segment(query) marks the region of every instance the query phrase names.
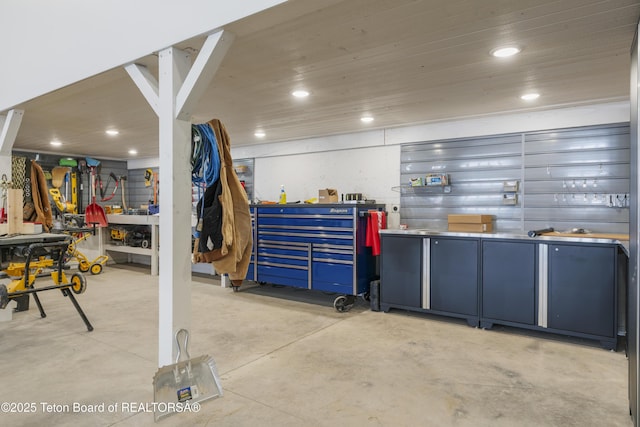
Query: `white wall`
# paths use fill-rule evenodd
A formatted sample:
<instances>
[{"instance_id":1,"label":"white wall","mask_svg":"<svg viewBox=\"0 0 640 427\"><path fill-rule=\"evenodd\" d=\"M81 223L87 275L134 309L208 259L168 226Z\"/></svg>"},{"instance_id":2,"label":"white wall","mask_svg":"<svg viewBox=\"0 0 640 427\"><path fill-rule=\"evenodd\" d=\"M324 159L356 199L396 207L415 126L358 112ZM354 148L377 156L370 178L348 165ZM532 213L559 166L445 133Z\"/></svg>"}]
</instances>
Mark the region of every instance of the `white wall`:
<instances>
[{"instance_id":1,"label":"white wall","mask_svg":"<svg viewBox=\"0 0 640 427\"><path fill-rule=\"evenodd\" d=\"M348 193L362 193L368 199L374 199L377 203L399 204L400 194L392 191L389 183L399 184L399 175L400 150L399 146L374 146L374 147L282 156L256 159L254 189L256 199L278 201L280 186L284 183L288 201L301 201L318 196L318 190L322 188L336 188L339 194Z\"/></svg>"}]
</instances>

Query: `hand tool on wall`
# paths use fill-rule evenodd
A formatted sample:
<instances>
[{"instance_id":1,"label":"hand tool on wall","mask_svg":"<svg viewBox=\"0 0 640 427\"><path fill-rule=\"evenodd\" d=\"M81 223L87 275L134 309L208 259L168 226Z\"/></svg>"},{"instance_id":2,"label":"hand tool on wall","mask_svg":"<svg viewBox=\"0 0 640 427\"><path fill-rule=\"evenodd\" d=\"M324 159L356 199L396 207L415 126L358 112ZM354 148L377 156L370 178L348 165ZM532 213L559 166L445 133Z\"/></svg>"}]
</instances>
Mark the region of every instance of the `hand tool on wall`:
<instances>
[{"instance_id":1,"label":"hand tool on wall","mask_svg":"<svg viewBox=\"0 0 640 427\"><path fill-rule=\"evenodd\" d=\"M154 177L154 200L153 198L154 205L158 205L159 201L158 202L159 186L159 174L156 172L155 171L153 175Z\"/></svg>"},{"instance_id":2,"label":"hand tool on wall","mask_svg":"<svg viewBox=\"0 0 640 427\"><path fill-rule=\"evenodd\" d=\"M79 202L78 193L79 195L78 186L77 173L73 171L70 175L71 189L72 199L72 203L74 207L73 212L74 214L78 214L78 200Z\"/></svg>"},{"instance_id":3,"label":"hand tool on wall","mask_svg":"<svg viewBox=\"0 0 640 427\"><path fill-rule=\"evenodd\" d=\"M7 191L10 186L10 183L7 178L7 174L2 174L0 185L2 202L2 206L0 210L0 223L7 223L7 213L6 209L7 205Z\"/></svg>"},{"instance_id":4,"label":"hand tool on wall","mask_svg":"<svg viewBox=\"0 0 640 427\"><path fill-rule=\"evenodd\" d=\"M145 183L145 187L149 187L152 185L153 171L152 169L146 169L145 172L144 177Z\"/></svg>"},{"instance_id":5,"label":"hand tool on wall","mask_svg":"<svg viewBox=\"0 0 640 427\"><path fill-rule=\"evenodd\" d=\"M78 209L78 213L83 215L84 211L84 207L83 192L84 188L83 175L87 172L87 168L86 161L83 159L78 161L78 172L79 176L78 183L78 205L77 203Z\"/></svg>"},{"instance_id":6,"label":"hand tool on wall","mask_svg":"<svg viewBox=\"0 0 640 427\"><path fill-rule=\"evenodd\" d=\"M111 172L104 188L100 187L101 193L101 201L106 201L110 200L114 197L117 190L119 186L119 180L117 176L112 172ZM112 179L114 182L114 188L111 194L106 197L104 195L105 190L107 189Z\"/></svg>"},{"instance_id":7,"label":"hand tool on wall","mask_svg":"<svg viewBox=\"0 0 640 427\"><path fill-rule=\"evenodd\" d=\"M125 187L125 182L128 178L125 176L120 176L119 181L120 179L121 186L121 190L122 202L123 212L126 214L128 210L126 202Z\"/></svg>"},{"instance_id":8,"label":"hand tool on wall","mask_svg":"<svg viewBox=\"0 0 640 427\"><path fill-rule=\"evenodd\" d=\"M91 203L86 207L85 214L86 218L86 222L91 225L95 225L101 227L106 227L108 223L104 210L101 206L96 203L95 184L96 166L91 164L88 157L87 162L90 172L90 177L91 181L90 190Z\"/></svg>"}]
</instances>

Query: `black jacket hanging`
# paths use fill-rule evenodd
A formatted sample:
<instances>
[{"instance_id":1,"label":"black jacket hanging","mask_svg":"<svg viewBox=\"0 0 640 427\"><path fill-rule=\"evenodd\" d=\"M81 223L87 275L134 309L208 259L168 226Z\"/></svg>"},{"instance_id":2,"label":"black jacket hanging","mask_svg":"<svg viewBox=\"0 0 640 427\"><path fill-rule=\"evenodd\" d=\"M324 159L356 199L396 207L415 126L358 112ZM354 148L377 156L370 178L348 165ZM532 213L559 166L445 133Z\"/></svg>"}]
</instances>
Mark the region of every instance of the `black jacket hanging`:
<instances>
[{"instance_id":1,"label":"black jacket hanging","mask_svg":"<svg viewBox=\"0 0 640 427\"><path fill-rule=\"evenodd\" d=\"M222 205L219 197L222 193L222 185L218 178L213 185L207 188L203 196L197 204L198 224L202 218L202 229L199 236L199 251L203 254L222 247L223 238L222 231ZM204 200L204 210L202 205Z\"/></svg>"}]
</instances>

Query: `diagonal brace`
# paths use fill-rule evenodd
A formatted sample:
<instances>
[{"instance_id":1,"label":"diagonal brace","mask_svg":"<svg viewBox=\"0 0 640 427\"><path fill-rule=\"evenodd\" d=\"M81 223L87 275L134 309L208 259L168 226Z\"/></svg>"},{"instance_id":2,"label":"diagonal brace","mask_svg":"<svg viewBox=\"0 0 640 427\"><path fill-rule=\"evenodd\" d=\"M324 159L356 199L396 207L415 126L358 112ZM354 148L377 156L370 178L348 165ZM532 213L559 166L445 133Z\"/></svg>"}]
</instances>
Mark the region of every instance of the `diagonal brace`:
<instances>
[{"instance_id":1,"label":"diagonal brace","mask_svg":"<svg viewBox=\"0 0 640 427\"><path fill-rule=\"evenodd\" d=\"M25 111L13 109L8 111L7 116L0 116L0 154L5 155L10 155L21 124L24 112Z\"/></svg>"},{"instance_id":2,"label":"diagonal brace","mask_svg":"<svg viewBox=\"0 0 640 427\"><path fill-rule=\"evenodd\" d=\"M158 82L148 69L147 67L139 64L132 63L125 66L125 69L156 114L159 115L159 95Z\"/></svg>"},{"instance_id":3,"label":"diagonal brace","mask_svg":"<svg viewBox=\"0 0 640 427\"><path fill-rule=\"evenodd\" d=\"M235 37L231 32L221 30L208 36L177 94L175 106L176 110L175 115L176 119L181 120L190 120L193 111L197 105L202 95L211 82L229 48Z\"/></svg>"}]
</instances>

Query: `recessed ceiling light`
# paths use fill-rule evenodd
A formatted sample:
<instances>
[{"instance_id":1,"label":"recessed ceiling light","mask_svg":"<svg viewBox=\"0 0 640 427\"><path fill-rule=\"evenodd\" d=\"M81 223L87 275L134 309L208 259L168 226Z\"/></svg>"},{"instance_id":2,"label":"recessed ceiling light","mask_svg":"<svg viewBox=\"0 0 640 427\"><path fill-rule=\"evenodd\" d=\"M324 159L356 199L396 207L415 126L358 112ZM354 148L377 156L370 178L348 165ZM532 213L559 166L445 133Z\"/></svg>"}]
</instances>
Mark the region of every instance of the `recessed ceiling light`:
<instances>
[{"instance_id":1,"label":"recessed ceiling light","mask_svg":"<svg viewBox=\"0 0 640 427\"><path fill-rule=\"evenodd\" d=\"M375 120L374 119L374 118L370 116L364 116L359 119L364 123L369 123Z\"/></svg>"},{"instance_id":2,"label":"recessed ceiling light","mask_svg":"<svg viewBox=\"0 0 640 427\"><path fill-rule=\"evenodd\" d=\"M114 136L119 134L119 131L114 129L108 129L110 130L106 130L105 133L111 136Z\"/></svg>"},{"instance_id":3,"label":"recessed ceiling light","mask_svg":"<svg viewBox=\"0 0 640 427\"><path fill-rule=\"evenodd\" d=\"M60 141L54 140L50 142L50 145L54 146L58 147L56 146L60 146L63 144Z\"/></svg>"},{"instance_id":4,"label":"recessed ceiling light","mask_svg":"<svg viewBox=\"0 0 640 427\"><path fill-rule=\"evenodd\" d=\"M527 101L531 101L536 99L539 98L540 95L537 93L528 93L521 96L521 99Z\"/></svg>"},{"instance_id":5,"label":"recessed ceiling light","mask_svg":"<svg viewBox=\"0 0 640 427\"><path fill-rule=\"evenodd\" d=\"M266 133L263 131L259 130L255 132L254 135L255 136L259 138L262 138L266 136Z\"/></svg>"},{"instance_id":6,"label":"recessed ceiling light","mask_svg":"<svg viewBox=\"0 0 640 427\"><path fill-rule=\"evenodd\" d=\"M131 155L135 155L139 152L135 149L131 149L127 152Z\"/></svg>"},{"instance_id":7,"label":"recessed ceiling light","mask_svg":"<svg viewBox=\"0 0 640 427\"><path fill-rule=\"evenodd\" d=\"M294 97L299 98L305 98L309 96L309 92L305 90L296 90L291 93Z\"/></svg>"},{"instance_id":8,"label":"recessed ceiling light","mask_svg":"<svg viewBox=\"0 0 640 427\"><path fill-rule=\"evenodd\" d=\"M517 47L513 46L504 46L506 47L497 48L491 51L491 55L495 57L501 58L508 57L515 55L521 52L521 49Z\"/></svg>"}]
</instances>

